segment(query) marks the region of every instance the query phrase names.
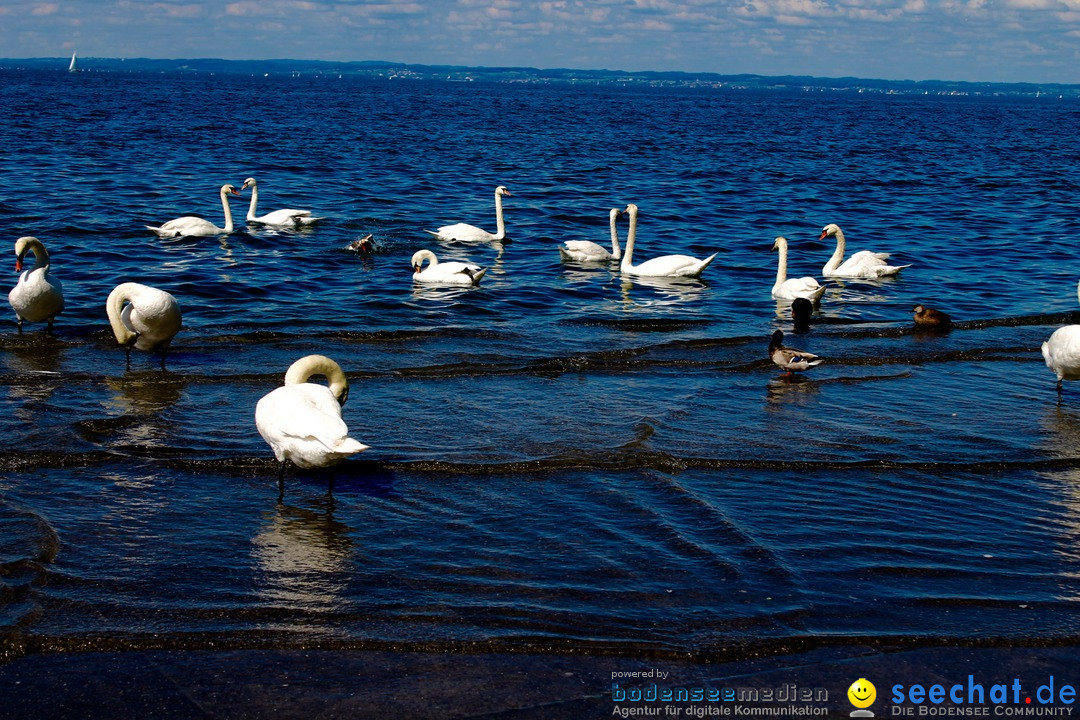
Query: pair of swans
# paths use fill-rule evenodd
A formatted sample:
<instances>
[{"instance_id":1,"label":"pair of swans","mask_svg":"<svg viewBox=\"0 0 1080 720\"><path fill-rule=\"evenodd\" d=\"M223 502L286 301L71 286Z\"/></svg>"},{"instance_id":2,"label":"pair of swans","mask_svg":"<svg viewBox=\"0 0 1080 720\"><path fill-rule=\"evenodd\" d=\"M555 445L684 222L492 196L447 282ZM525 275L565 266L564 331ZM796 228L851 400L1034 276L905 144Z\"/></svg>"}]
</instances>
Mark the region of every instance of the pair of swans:
<instances>
[{"instance_id":1,"label":"pair of swans","mask_svg":"<svg viewBox=\"0 0 1080 720\"><path fill-rule=\"evenodd\" d=\"M332 467L351 455L365 450L369 447L350 437L348 428L342 418L342 408L348 397L348 381L340 366L333 360L323 355L308 355L294 362L285 375L284 384L261 398L255 407L255 423L259 433L272 449L279 464L279 498L284 495L284 468L289 462L302 469ZM307 381L314 375L322 375L327 379L329 387Z\"/></svg>"},{"instance_id":2,"label":"pair of swans","mask_svg":"<svg viewBox=\"0 0 1080 720\"><path fill-rule=\"evenodd\" d=\"M703 260L688 255L670 255L654 258L638 265L633 265L633 256L636 240L637 220L639 212L638 206L631 203L626 206L625 211L614 208L609 211L609 222L612 248L611 253L593 241L566 241L558 248L562 259L580 262L601 262L621 260L620 270L623 274L644 277L699 277L702 272L716 257L716 253ZM617 220L621 214L629 215L629 228L624 255L620 248L617 230Z\"/></svg>"},{"instance_id":3,"label":"pair of swans","mask_svg":"<svg viewBox=\"0 0 1080 720\"><path fill-rule=\"evenodd\" d=\"M21 274L15 286L9 293L9 302L15 312L20 332L24 321L36 322L47 321L50 330L56 316L62 312L65 305L61 282L50 275L51 263L49 255L43 243L36 237L26 236L18 239L14 246L16 257L15 271ZM27 252L32 252L35 258L33 268L23 271L23 262Z\"/></svg>"},{"instance_id":4,"label":"pair of swans","mask_svg":"<svg viewBox=\"0 0 1080 720\"><path fill-rule=\"evenodd\" d=\"M239 195L239 191L231 184L221 186L219 193L224 213L225 225L219 228L211 222L195 216L185 216L171 220L159 226L144 226L160 237L166 238L189 237L199 237L231 233L235 229L229 200L230 196ZM256 179L251 176L244 181L241 190L251 188L252 194L246 218L247 222L282 227L303 227L311 225L325 218L315 217L307 210L285 209L274 211L261 216L257 215L258 190Z\"/></svg>"},{"instance_id":5,"label":"pair of swans","mask_svg":"<svg viewBox=\"0 0 1080 720\"><path fill-rule=\"evenodd\" d=\"M166 355L172 340L181 328L182 322L180 308L174 296L169 293L153 287L133 282L126 282L115 287L107 298L106 310L113 333L118 343L126 349L128 366L132 348L150 352L161 351L161 366L164 371Z\"/></svg>"},{"instance_id":6,"label":"pair of swans","mask_svg":"<svg viewBox=\"0 0 1080 720\"><path fill-rule=\"evenodd\" d=\"M435 231L425 230L430 234L443 241L479 242L496 241L501 241L505 239L506 235L502 203L502 197L512 197L511 193L506 186L498 186L494 191L496 215L496 233L491 233L478 227L463 223L459 223L440 227Z\"/></svg>"}]
</instances>

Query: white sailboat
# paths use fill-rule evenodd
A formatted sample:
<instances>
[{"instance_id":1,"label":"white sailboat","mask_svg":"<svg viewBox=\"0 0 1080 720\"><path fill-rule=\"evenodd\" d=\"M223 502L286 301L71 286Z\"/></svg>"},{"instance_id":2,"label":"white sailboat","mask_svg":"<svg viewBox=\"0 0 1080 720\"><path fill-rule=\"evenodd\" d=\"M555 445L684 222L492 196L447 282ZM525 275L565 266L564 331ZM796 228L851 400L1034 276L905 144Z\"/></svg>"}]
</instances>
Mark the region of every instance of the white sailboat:
<instances>
[{"instance_id":1,"label":"white sailboat","mask_svg":"<svg viewBox=\"0 0 1080 720\"><path fill-rule=\"evenodd\" d=\"M68 72L77 72L76 63L76 54L73 50L73 53L69 65Z\"/></svg>"}]
</instances>

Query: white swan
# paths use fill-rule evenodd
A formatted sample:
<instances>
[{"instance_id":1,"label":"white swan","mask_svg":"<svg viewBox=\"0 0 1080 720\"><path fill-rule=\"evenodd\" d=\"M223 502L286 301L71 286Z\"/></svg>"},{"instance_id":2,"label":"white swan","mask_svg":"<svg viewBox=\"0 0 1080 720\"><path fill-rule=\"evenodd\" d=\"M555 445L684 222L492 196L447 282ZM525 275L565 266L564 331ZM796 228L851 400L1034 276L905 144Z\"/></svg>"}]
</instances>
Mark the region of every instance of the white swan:
<instances>
[{"instance_id":1,"label":"white swan","mask_svg":"<svg viewBox=\"0 0 1080 720\"><path fill-rule=\"evenodd\" d=\"M186 216L171 220L158 227L144 226L158 236L167 238L205 236L231 233L234 228L232 215L227 196L239 194L233 185L227 184L221 187L219 192L225 216L225 226L220 229L207 220L192 216Z\"/></svg>"},{"instance_id":2,"label":"white swan","mask_svg":"<svg viewBox=\"0 0 1080 720\"><path fill-rule=\"evenodd\" d=\"M497 232L493 234L477 227L463 223L459 223L438 228L437 231L425 231L441 240L448 241L480 242L487 241L502 241L506 236L502 205L502 196L511 197L511 192L504 186L500 186L495 189L495 200Z\"/></svg>"},{"instance_id":3,"label":"white swan","mask_svg":"<svg viewBox=\"0 0 1080 720\"><path fill-rule=\"evenodd\" d=\"M781 300L793 300L797 298L803 298L817 303L826 289L826 286L819 284L815 278L809 276L787 279L788 240L782 236L777 236L771 249L778 252L778 267L776 280L771 292L773 298Z\"/></svg>"},{"instance_id":4,"label":"white swan","mask_svg":"<svg viewBox=\"0 0 1080 720\"><path fill-rule=\"evenodd\" d=\"M255 422L259 433L272 449L279 464L279 486L282 492L285 466L288 461L303 469L332 467L350 455L366 450L370 447L348 436L348 428L342 418L341 407L348 399L348 384L346 376L336 362L324 355L308 355L294 362L285 375L284 384L261 398L255 407ZM322 375L328 380L329 386L306 382L314 375Z\"/></svg>"},{"instance_id":5,"label":"white swan","mask_svg":"<svg viewBox=\"0 0 1080 720\"><path fill-rule=\"evenodd\" d=\"M562 259L579 262L604 262L620 259L622 254L619 244L616 221L623 211L617 208L612 208L609 212L609 221L612 250L610 252L599 244L592 241L566 241L558 248Z\"/></svg>"},{"instance_id":6,"label":"white swan","mask_svg":"<svg viewBox=\"0 0 1080 720\"><path fill-rule=\"evenodd\" d=\"M698 277L716 256L716 252L703 260L685 255L668 255L651 259L637 266L632 265L638 213L638 207L632 203L627 205L625 212L629 215L629 228L624 255L621 261L620 269L623 274L653 277Z\"/></svg>"},{"instance_id":7,"label":"white swan","mask_svg":"<svg viewBox=\"0 0 1080 720\"><path fill-rule=\"evenodd\" d=\"M440 263L437 257L432 251L424 249L413 254L411 262L414 272L413 278L415 282L437 284L470 285L477 285L488 270L470 262L461 262L453 261ZM425 259L430 261L427 267L423 269L423 263Z\"/></svg>"},{"instance_id":8,"label":"white swan","mask_svg":"<svg viewBox=\"0 0 1080 720\"><path fill-rule=\"evenodd\" d=\"M1055 373L1058 379L1057 389L1060 396L1063 380L1080 380L1080 325L1068 325L1055 330L1048 340L1042 344L1041 349L1046 365Z\"/></svg>"},{"instance_id":9,"label":"white swan","mask_svg":"<svg viewBox=\"0 0 1080 720\"><path fill-rule=\"evenodd\" d=\"M887 253L877 253L865 250L854 253L847 261L843 261L845 250L845 238L841 229L836 224L828 224L823 229L818 240L822 240L831 235L835 235L837 244L834 252L830 259L823 268L823 276L830 276L864 278L877 278L894 275L910 265L892 266L884 262L891 256Z\"/></svg>"},{"instance_id":10,"label":"white swan","mask_svg":"<svg viewBox=\"0 0 1080 720\"><path fill-rule=\"evenodd\" d=\"M24 321L37 322L47 320L50 330L56 315L64 310L64 300L61 283L49 275L51 266L49 255L44 245L37 237L20 237L15 244L16 261L15 270L21 273L16 285L9 293L9 301L15 312L20 331ZM36 261L31 269L23 271L23 261L27 252L33 252Z\"/></svg>"},{"instance_id":11,"label":"white swan","mask_svg":"<svg viewBox=\"0 0 1080 720\"><path fill-rule=\"evenodd\" d=\"M161 368L165 369L165 358L171 342L180 329L182 324L180 308L175 298L169 293L150 286L128 281L115 287L107 299L106 310L114 335L118 343L126 348L129 365L132 347L142 350L161 352Z\"/></svg>"},{"instance_id":12,"label":"white swan","mask_svg":"<svg viewBox=\"0 0 1080 720\"><path fill-rule=\"evenodd\" d=\"M262 216L257 216L258 188L256 178L250 177L245 180L241 190L251 187L252 193L246 220L249 222L280 226L297 227L311 225L326 218L312 216L310 210L284 209L273 211Z\"/></svg>"}]
</instances>

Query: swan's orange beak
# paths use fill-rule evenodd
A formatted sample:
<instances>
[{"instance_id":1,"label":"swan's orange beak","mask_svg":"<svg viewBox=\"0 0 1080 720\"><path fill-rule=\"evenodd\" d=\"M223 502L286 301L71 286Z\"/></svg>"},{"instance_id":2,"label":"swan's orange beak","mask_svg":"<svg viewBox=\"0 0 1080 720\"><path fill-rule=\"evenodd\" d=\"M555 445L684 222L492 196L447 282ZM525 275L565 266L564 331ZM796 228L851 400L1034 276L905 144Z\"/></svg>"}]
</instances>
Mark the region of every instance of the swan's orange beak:
<instances>
[{"instance_id":1,"label":"swan's orange beak","mask_svg":"<svg viewBox=\"0 0 1080 720\"><path fill-rule=\"evenodd\" d=\"M419 265L413 265L414 273L419 273L421 270L421 266Z\"/></svg>"},{"instance_id":2,"label":"swan's orange beak","mask_svg":"<svg viewBox=\"0 0 1080 720\"><path fill-rule=\"evenodd\" d=\"M825 231L823 231L820 236L818 241L823 240L828 236L828 233Z\"/></svg>"},{"instance_id":3,"label":"swan's orange beak","mask_svg":"<svg viewBox=\"0 0 1080 720\"><path fill-rule=\"evenodd\" d=\"M16 260L15 269L16 272L21 272L22 270L22 262L21 258L20 258Z\"/></svg>"}]
</instances>

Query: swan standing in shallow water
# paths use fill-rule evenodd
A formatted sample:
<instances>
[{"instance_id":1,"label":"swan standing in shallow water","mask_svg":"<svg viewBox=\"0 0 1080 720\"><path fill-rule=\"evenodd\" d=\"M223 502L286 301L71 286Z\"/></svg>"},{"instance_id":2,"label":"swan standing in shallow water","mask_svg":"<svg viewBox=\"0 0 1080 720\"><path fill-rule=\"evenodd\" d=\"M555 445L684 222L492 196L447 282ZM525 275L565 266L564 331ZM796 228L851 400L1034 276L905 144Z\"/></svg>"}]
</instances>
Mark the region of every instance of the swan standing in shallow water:
<instances>
[{"instance_id":1,"label":"swan standing in shallow water","mask_svg":"<svg viewBox=\"0 0 1080 720\"><path fill-rule=\"evenodd\" d=\"M245 180L241 190L251 188L252 194L246 217L247 222L290 227L299 227L311 225L326 218L312 216L310 210L284 209L273 211L262 216L257 216L258 188L256 178L250 177Z\"/></svg>"},{"instance_id":2,"label":"swan standing in shallow water","mask_svg":"<svg viewBox=\"0 0 1080 720\"><path fill-rule=\"evenodd\" d=\"M437 257L432 251L424 249L416 252L412 257L411 263L414 271L413 278L415 282L435 284L470 285L474 286L478 284L488 270L470 262L461 262L453 261L440 263ZM423 268L423 263L425 259L429 261L427 268Z\"/></svg>"},{"instance_id":3,"label":"swan standing in shallow water","mask_svg":"<svg viewBox=\"0 0 1080 720\"><path fill-rule=\"evenodd\" d=\"M617 208L612 208L609 212L609 223L612 249L610 252L600 245L592 241L566 241L558 248L562 259L579 262L605 262L620 259L622 254L619 244L617 228L617 218L624 212Z\"/></svg>"},{"instance_id":4,"label":"swan standing in shallow water","mask_svg":"<svg viewBox=\"0 0 1080 720\"><path fill-rule=\"evenodd\" d=\"M341 407L348 399L348 381L337 362L323 355L308 355L294 362L286 373L283 386L273 390L258 401L255 411L255 422L259 433L272 449L279 464L279 498L283 496L285 466L288 461L303 469L324 468L336 465L350 455L366 450L368 446L348 436L348 428L341 416ZM322 375L327 379L329 386L307 382L313 375Z\"/></svg>"},{"instance_id":5,"label":"swan standing in shallow water","mask_svg":"<svg viewBox=\"0 0 1080 720\"><path fill-rule=\"evenodd\" d=\"M478 227L462 223L440 227L435 231L425 231L443 241L460 241L469 242L502 241L506 236L502 205L502 196L512 197L511 192L504 186L500 186L495 189L495 200L497 231L493 234Z\"/></svg>"},{"instance_id":6,"label":"swan standing in shallow water","mask_svg":"<svg viewBox=\"0 0 1080 720\"><path fill-rule=\"evenodd\" d=\"M1068 325L1055 330L1048 340L1042 344L1041 349L1046 365L1057 375L1057 390L1060 397L1063 380L1080 380L1080 325Z\"/></svg>"},{"instance_id":7,"label":"swan standing in shallow water","mask_svg":"<svg viewBox=\"0 0 1080 720\"><path fill-rule=\"evenodd\" d=\"M826 288L814 278L809 276L787 279L788 241L784 236L777 236L771 249L778 252L778 267L776 280L771 292L773 298L783 300L793 300L797 298L803 298L815 303L819 301Z\"/></svg>"},{"instance_id":8,"label":"swan standing in shallow water","mask_svg":"<svg viewBox=\"0 0 1080 720\"><path fill-rule=\"evenodd\" d=\"M225 226L220 229L207 220L192 216L186 216L171 220L158 227L144 226L158 236L168 238L206 236L231 233L234 228L232 215L228 200L229 195L235 195L239 194L233 185L227 184L221 187L219 192L225 216Z\"/></svg>"},{"instance_id":9,"label":"swan standing in shallow water","mask_svg":"<svg viewBox=\"0 0 1080 720\"><path fill-rule=\"evenodd\" d=\"M50 330L56 316L64 310L64 301L61 283L50 276L51 263L49 255L44 245L37 237L20 237L15 244L16 261L15 270L21 273L16 285L9 293L9 301L15 312L20 332L24 321L37 322L47 320ZM27 252L32 252L36 258L32 269L23 271L23 261Z\"/></svg>"},{"instance_id":10,"label":"swan standing in shallow water","mask_svg":"<svg viewBox=\"0 0 1080 720\"><path fill-rule=\"evenodd\" d=\"M164 371L167 352L172 340L182 326L181 312L178 303L170 293L140 283L128 282L116 286L107 299L106 310L114 335L118 343L126 348L128 366L132 347L152 352L161 351L161 366Z\"/></svg>"},{"instance_id":11,"label":"swan standing in shallow water","mask_svg":"<svg viewBox=\"0 0 1080 720\"><path fill-rule=\"evenodd\" d=\"M621 261L620 269L623 274L651 277L698 277L716 256L716 252L703 260L685 255L670 255L654 258L634 267L632 263L637 224L638 208L635 204L628 204L625 211L629 216L629 228L624 255Z\"/></svg>"},{"instance_id":12,"label":"swan standing in shallow water","mask_svg":"<svg viewBox=\"0 0 1080 720\"><path fill-rule=\"evenodd\" d=\"M890 266L885 261L891 256L887 253L877 253L865 250L854 253L848 260L842 262L845 251L845 238L841 229L836 224L829 224L824 227L818 240L822 240L831 235L835 235L837 243L836 248L830 259L823 268L823 276L830 276L860 278L877 278L895 275L910 265Z\"/></svg>"}]
</instances>

